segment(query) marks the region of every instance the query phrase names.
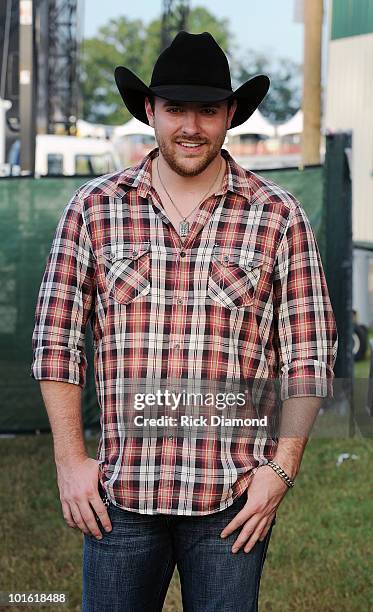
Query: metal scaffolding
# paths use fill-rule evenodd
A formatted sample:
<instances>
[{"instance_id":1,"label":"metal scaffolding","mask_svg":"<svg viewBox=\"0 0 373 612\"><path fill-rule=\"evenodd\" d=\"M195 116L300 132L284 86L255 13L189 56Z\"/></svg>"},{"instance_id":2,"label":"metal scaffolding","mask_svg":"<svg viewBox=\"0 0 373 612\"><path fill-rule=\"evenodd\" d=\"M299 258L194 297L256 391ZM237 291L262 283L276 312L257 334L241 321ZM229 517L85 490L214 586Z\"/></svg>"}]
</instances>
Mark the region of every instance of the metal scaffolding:
<instances>
[{"instance_id":1,"label":"metal scaffolding","mask_svg":"<svg viewBox=\"0 0 373 612\"><path fill-rule=\"evenodd\" d=\"M21 167L26 172L33 172L33 151L35 147L35 133L55 133L74 134L76 130L76 122L81 106L79 63L82 38L82 29L84 0L3 0L0 5L0 98L10 101L12 105L6 114L5 135L6 153L17 140L22 139L22 152Z\"/></svg>"},{"instance_id":2,"label":"metal scaffolding","mask_svg":"<svg viewBox=\"0 0 373 612\"><path fill-rule=\"evenodd\" d=\"M46 89L47 133L63 132L67 134L75 133L76 121L79 114L80 105L78 65L81 42L81 34L80 30L81 20L79 19L78 0L48 0L47 5L48 13L47 17L48 29L46 62L47 66Z\"/></svg>"}]
</instances>

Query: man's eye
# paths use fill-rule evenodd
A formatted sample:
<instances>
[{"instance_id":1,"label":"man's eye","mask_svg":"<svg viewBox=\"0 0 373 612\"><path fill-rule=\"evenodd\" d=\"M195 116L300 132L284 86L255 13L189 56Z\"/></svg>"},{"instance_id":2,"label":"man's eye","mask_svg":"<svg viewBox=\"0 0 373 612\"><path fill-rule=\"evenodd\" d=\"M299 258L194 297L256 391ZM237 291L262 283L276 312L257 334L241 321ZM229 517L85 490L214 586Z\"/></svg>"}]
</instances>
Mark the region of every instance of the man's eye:
<instances>
[{"instance_id":1,"label":"man's eye","mask_svg":"<svg viewBox=\"0 0 373 612\"><path fill-rule=\"evenodd\" d=\"M166 110L168 110L168 112L176 112L181 111L181 108L177 107L170 107Z\"/></svg>"},{"instance_id":2,"label":"man's eye","mask_svg":"<svg viewBox=\"0 0 373 612\"><path fill-rule=\"evenodd\" d=\"M203 109L204 112L208 114L214 114L216 113L216 109L212 108L207 108Z\"/></svg>"}]
</instances>

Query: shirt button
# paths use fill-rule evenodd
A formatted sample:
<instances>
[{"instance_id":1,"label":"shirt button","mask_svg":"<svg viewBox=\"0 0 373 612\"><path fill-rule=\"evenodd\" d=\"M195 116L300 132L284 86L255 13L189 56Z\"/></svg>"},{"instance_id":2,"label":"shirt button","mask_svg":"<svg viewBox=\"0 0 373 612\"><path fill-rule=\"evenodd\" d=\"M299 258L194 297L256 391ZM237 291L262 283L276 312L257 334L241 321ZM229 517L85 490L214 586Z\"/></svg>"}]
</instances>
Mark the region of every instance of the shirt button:
<instances>
[{"instance_id":1,"label":"shirt button","mask_svg":"<svg viewBox=\"0 0 373 612\"><path fill-rule=\"evenodd\" d=\"M169 435L168 438L168 440L172 441L174 438L174 436L173 435Z\"/></svg>"},{"instance_id":2,"label":"shirt button","mask_svg":"<svg viewBox=\"0 0 373 612\"><path fill-rule=\"evenodd\" d=\"M181 251L180 253L180 257L185 257L186 254L185 251Z\"/></svg>"},{"instance_id":3,"label":"shirt button","mask_svg":"<svg viewBox=\"0 0 373 612\"><path fill-rule=\"evenodd\" d=\"M226 262L230 261L229 260L229 258L226 254L226 256L224 256L223 260Z\"/></svg>"},{"instance_id":4,"label":"shirt button","mask_svg":"<svg viewBox=\"0 0 373 612\"><path fill-rule=\"evenodd\" d=\"M179 349L180 348L180 344L178 343L176 343L174 347L175 349Z\"/></svg>"},{"instance_id":5,"label":"shirt button","mask_svg":"<svg viewBox=\"0 0 373 612\"><path fill-rule=\"evenodd\" d=\"M138 255L138 251L134 250L132 253L132 256L136 257Z\"/></svg>"},{"instance_id":6,"label":"shirt button","mask_svg":"<svg viewBox=\"0 0 373 612\"><path fill-rule=\"evenodd\" d=\"M177 304L182 304L183 302L182 298L178 298L177 300Z\"/></svg>"}]
</instances>

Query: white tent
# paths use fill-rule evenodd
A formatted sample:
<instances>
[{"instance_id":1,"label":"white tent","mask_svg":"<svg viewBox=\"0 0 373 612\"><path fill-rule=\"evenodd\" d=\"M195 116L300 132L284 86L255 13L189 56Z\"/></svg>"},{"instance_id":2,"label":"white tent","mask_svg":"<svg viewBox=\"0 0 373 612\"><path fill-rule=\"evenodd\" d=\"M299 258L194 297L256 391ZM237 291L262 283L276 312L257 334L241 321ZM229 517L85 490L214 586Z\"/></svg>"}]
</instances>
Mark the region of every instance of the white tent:
<instances>
[{"instance_id":1,"label":"white tent","mask_svg":"<svg viewBox=\"0 0 373 612\"><path fill-rule=\"evenodd\" d=\"M277 131L278 136L284 136L297 134L301 134L303 131L303 113L301 109L297 113L286 122L278 126Z\"/></svg>"},{"instance_id":2,"label":"white tent","mask_svg":"<svg viewBox=\"0 0 373 612\"><path fill-rule=\"evenodd\" d=\"M154 129L150 126L145 124L133 117L127 122L124 125L115 127L113 133L113 138L120 138L124 136L135 135L151 135L155 137Z\"/></svg>"},{"instance_id":3,"label":"white tent","mask_svg":"<svg viewBox=\"0 0 373 612\"><path fill-rule=\"evenodd\" d=\"M76 123L77 129L77 135L80 137L106 138L113 131L113 127L109 125L91 123L81 119L78 119Z\"/></svg>"},{"instance_id":4,"label":"white tent","mask_svg":"<svg viewBox=\"0 0 373 612\"><path fill-rule=\"evenodd\" d=\"M256 109L252 116L248 119L242 124L227 131L228 138L231 136L237 136L247 134L254 134L263 135L271 137L275 135L275 129L273 125L262 115L258 109Z\"/></svg>"}]
</instances>

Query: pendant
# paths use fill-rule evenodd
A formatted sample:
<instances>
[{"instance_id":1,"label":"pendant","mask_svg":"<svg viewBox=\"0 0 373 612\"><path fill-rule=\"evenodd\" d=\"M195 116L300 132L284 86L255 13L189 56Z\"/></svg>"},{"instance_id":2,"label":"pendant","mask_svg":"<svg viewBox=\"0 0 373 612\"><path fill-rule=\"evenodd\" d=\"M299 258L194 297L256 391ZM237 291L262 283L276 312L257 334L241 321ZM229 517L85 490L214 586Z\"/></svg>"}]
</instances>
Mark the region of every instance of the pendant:
<instances>
[{"instance_id":1,"label":"pendant","mask_svg":"<svg viewBox=\"0 0 373 612\"><path fill-rule=\"evenodd\" d=\"M184 220L185 221L180 222L179 227L179 232L181 237L184 237L188 235L189 231L189 222Z\"/></svg>"}]
</instances>

